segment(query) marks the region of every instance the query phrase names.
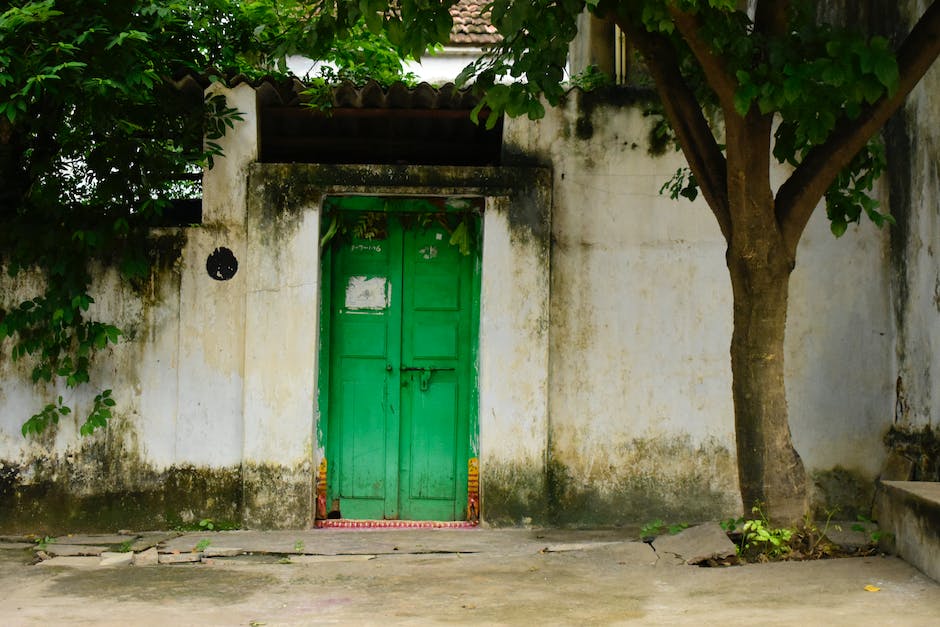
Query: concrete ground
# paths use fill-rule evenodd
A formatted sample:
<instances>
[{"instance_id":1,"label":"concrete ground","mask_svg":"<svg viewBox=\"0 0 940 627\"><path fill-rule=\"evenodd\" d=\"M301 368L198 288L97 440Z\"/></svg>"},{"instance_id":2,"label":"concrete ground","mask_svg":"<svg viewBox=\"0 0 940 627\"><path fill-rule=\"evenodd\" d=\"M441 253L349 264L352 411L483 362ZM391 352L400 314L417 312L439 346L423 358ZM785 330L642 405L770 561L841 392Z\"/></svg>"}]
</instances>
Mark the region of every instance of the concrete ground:
<instances>
[{"instance_id":1,"label":"concrete ground","mask_svg":"<svg viewBox=\"0 0 940 627\"><path fill-rule=\"evenodd\" d=\"M647 625L940 625L940 586L906 563L886 556L709 568L686 566L673 556L656 554L650 546L636 541L636 531L478 530L330 530L137 535L126 537L63 537L48 545L48 553L64 555L30 566L34 550L10 538L0 541L0 625L268 625L358 624ZM101 567L101 557L68 556L117 543L140 552L158 542L164 556L192 556L195 550L241 553L236 557L213 557L197 563Z\"/></svg>"}]
</instances>

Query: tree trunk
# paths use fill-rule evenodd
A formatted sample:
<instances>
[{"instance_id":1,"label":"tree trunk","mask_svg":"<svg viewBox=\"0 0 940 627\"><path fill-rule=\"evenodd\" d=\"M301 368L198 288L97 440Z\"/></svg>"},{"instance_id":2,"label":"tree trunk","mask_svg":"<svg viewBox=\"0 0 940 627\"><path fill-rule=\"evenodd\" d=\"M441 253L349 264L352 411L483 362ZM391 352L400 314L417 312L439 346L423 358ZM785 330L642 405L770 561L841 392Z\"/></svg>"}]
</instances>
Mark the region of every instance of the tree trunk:
<instances>
[{"instance_id":1,"label":"tree trunk","mask_svg":"<svg viewBox=\"0 0 940 627\"><path fill-rule=\"evenodd\" d=\"M782 250L777 254L767 251L760 255L752 255L733 244L729 248L727 261L733 290L733 331L731 351L738 473L745 514L757 503L776 525L790 525L800 521L808 510L807 485L805 471L800 457L793 447L789 426L784 377L784 341L787 313L789 276L791 269Z\"/></svg>"},{"instance_id":2,"label":"tree trunk","mask_svg":"<svg viewBox=\"0 0 940 627\"><path fill-rule=\"evenodd\" d=\"M732 224L726 259L733 289L733 330L731 350L737 457L740 488L746 515L758 503L775 524L790 525L799 521L808 511L807 481L802 461L793 446L789 427L784 374L784 341L787 315L789 276L796 261L790 253L776 217L774 199L769 180L772 118L753 111L744 118L726 115L727 135L729 210Z\"/></svg>"}]
</instances>

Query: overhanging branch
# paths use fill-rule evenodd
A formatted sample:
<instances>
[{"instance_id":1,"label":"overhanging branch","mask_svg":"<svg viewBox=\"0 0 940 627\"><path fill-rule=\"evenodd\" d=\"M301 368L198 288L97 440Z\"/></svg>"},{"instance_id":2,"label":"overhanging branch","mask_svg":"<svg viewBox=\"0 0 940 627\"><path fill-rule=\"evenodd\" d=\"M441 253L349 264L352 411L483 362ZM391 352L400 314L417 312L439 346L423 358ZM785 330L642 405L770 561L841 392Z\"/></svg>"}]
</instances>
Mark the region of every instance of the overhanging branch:
<instances>
[{"instance_id":1,"label":"overhanging branch","mask_svg":"<svg viewBox=\"0 0 940 627\"><path fill-rule=\"evenodd\" d=\"M778 191L776 199L777 216L787 245L793 255L802 233L816 206L834 179L896 111L902 106L905 99L940 54L940 0L934 0L899 48L897 58L900 77L898 90L893 94L884 96L873 104L864 108L859 116L853 120L843 117L838 123L827 141L809 151L801 163Z\"/></svg>"},{"instance_id":2,"label":"overhanging branch","mask_svg":"<svg viewBox=\"0 0 940 627\"><path fill-rule=\"evenodd\" d=\"M726 62L721 56L715 53L712 47L702 36L703 24L699 14L688 13L680 10L674 5L670 5L669 10L676 27L698 61L709 85L718 97L720 105L727 115L734 113L734 96L738 86L737 79L731 75Z\"/></svg>"},{"instance_id":3,"label":"overhanging branch","mask_svg":"<svg viewBox=\"0 0 940 627\"><path fill-rule=\"evenodd\" d=\"M727 167L725 158L694 94L681 75L678 58L670 42L664 36L647 32L638 20L617 14L614 18L617 24L643 54L663 104L667 118L676 134L685 156L706 201L715 215L726 241L730 241L731 224L726 181Z\"/></svg>"}]
</instances>

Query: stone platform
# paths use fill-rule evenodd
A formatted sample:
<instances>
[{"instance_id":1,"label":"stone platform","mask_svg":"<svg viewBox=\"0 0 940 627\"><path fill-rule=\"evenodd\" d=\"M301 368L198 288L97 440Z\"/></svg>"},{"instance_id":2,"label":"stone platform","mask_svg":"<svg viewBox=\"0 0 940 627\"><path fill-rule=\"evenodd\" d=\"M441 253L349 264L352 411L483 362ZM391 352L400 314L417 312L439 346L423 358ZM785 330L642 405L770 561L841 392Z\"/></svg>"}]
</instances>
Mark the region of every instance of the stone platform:
<instances>
[{"instance_id":1,"label":"stone platform","mask_svg":"<svg viewBox=\"0 0 940 627\"><path fill-rule=\"evenodd\" d=\"M890 535L884 539L888 548L935 580L940 582L940 482L882 481L876 495L875 514L881 528Z\"/></svg>"}]
</instances>

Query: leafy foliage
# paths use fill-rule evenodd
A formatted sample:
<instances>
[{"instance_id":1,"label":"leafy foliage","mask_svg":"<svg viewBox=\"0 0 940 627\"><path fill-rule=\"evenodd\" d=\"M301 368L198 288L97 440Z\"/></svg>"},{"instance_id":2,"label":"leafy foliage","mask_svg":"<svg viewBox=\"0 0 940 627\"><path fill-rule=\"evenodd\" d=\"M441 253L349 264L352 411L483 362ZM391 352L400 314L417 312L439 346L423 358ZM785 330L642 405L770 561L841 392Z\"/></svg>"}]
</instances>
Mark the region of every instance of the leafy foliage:
<instances>
[{"instance_id":1,"label":"leafy foliage","mask_svg":"<svg viewBox=\"0 0 940 627\"><path fill-rule=\"evenodd\" d=\"M319 82L370 75L386 82L401 76L401 58L419 58L429 49L447 42L453 23L449 10L455 2L352 0L127 0L12 0L0 14L0 216L6 227L0 234L0 261L12 277L24 269L42 268L44 292L0 312L0 341L11 338L13 358L35 358L34 380L75 386L89 379L88 365L95 353L108 350L120 337L120 331L90 316L89 262L115 264L127 280L140 280L150 271L145 235L175 197L194 193L191 177L219 154L217 139L238 120L238 114L221 101L191 102L173 87L172 77L213 68L255 76L286 71L286 58L293 54L336 61ZM790 2L785 27L769 35L733 0L494 0L485 6L502 40L459 76L487 94L473 116L489 107L488 127L503 113L539 118L564 96L568 45L575 36L577 16L586 8L667 43L684 83L699 107L719 114L708 118L717 137L730 116L775 115L773 153L779 162L797 165L834 135L841 121L852 120L899 89L900 71L889 41L850 29L817 23L812 3ZM835 177L825 197L833 233L839 235L864 214L878 225L891 220L866 193L885 166L881 147L871 144ZM714 107L720 96L695 50L702 41L733 85L733 107ZM675 196L694 198L701 178L681 173L663 189ZM683 33L679 18L695 23Z\"/></svg>"},{"instance_id":2,"label":"leafy foliage","mask_svg":"<svg viewBox=\"0 0 940 627\"><path fill-rule=\"evenodd\" d=\"M116 267L124 279L133 283L149 276L151 261L148 233L175 199L199 195L198 173L222 153L218 141L242 116L219 96L192 98L176 88L174 77L222 69L217 78L236 73L254 76L286 70L286 55L297 53L335 61L336 75L364 76L372 68L385 81L401 75L400 55L387 39L367 35L361 23L334 30L320 7L289 0L129 0L13 0L0 9L0 221L0 265L11 279L26 271L40 270L39 291L18 304L0 302L0 349L9 349L13 360L32 359L32 381L73 388L90 380L90 367L96 354L109 351L122 337L121 329L95 317L90 289L92 264ZM97 396L80 429L86 435L106 425L115 403L108 389ZM24 423L23 435L37 433L70 413L61 396Z\"/></svg>"}]
</instances>

